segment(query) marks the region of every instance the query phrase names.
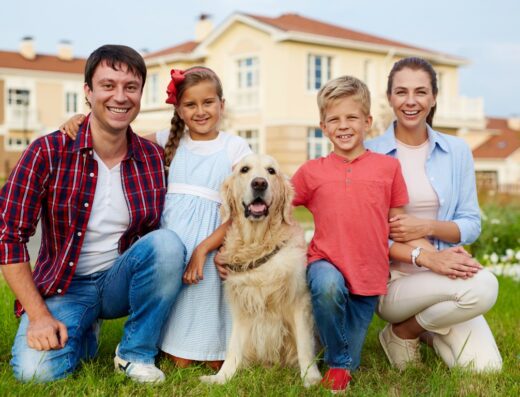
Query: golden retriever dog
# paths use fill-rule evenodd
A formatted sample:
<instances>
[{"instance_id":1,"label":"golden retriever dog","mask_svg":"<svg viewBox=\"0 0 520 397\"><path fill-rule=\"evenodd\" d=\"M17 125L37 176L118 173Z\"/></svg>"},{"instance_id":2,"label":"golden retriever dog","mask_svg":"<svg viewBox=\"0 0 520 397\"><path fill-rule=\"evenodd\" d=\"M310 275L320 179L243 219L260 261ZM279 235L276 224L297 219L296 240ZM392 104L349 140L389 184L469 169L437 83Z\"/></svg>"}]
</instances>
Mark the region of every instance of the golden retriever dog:
<instances>
[{"instance_id":1,"label":"golden retriever dog","mask_svg":"<svg viewBox=\"0 0 520 397\"><path fill-rule=\"evenodd\" d=\"M222 251L222 261L228 264L228 276L224 285L228 301L231 307L233 324L225 362L216 375L200 377L203 382L222 384L232 377L239 368L252 363L299 366L303 384L307 387L321 381L321 376L314 359L314 339L310 297L305 278L306 250L302 229L292 220L292 188L288 180L280 172L277 162L269 156L252 154L242 160L222 186L223 203L222 208L223 222L231 217L232 223L227 233Z\"/></svg>"}]
</instances>

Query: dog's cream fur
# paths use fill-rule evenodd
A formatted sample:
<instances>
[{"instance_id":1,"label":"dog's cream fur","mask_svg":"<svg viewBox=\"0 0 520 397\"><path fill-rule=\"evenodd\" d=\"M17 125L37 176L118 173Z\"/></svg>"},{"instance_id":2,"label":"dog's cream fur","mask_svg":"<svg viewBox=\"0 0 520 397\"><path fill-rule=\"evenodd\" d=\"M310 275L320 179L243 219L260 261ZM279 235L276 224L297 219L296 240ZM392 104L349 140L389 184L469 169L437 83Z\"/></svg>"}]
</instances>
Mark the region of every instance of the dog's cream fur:
<instances>
[{"instance_id":1,"label":"dog's cream fur","mask_svg":"<svg viewBox=\"0 0 520 397\"><path fill-rule=\"evenodd\" d=\"M225 362L217 375L200 377L202 381L209 383L224 383L233 376L239 367L252 363L294 365L298 364L305 387L319 382L321 376L314 360L314 340L310 298L305 279L305 244L302 230L292 219L292 189L289 182L280 172L276 161L269 156L249 155L239 163L232 174L223 184L223 221L231 217L232 223L226 236L222 259L229 264L230 272L225 283L226 294L232 310L233 326ZM269 184L263 193L263 198L268 208L268 215L255 218L245 216L245 207L254 200L253 178L260 178ZM254 269L247 269L251 263L270 254L278 247L282 247L264 263Z\"/></svg>"}]
</instances>

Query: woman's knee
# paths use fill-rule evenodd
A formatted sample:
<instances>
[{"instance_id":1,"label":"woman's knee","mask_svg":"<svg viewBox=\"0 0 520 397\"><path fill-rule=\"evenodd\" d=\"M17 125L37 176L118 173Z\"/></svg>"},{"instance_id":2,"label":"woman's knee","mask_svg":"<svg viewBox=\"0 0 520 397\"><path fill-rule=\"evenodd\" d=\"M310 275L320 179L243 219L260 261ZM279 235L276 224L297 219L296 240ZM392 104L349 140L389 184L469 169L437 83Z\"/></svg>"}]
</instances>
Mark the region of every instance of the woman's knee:
<instances>
[{"instance_id":1,"label":"woman's knee","mask_svg":"<svg viewBox=\"0 0 520 397\"><path fill-rule=\"evenodd\" d=\"M471 289L469 294L467 294L468 299L475 307L480 315L491 309L497 300L498 292L498 280L492 273L485 269L478 272L470 281L471 285Z\"/></svg>"}]
</instances>

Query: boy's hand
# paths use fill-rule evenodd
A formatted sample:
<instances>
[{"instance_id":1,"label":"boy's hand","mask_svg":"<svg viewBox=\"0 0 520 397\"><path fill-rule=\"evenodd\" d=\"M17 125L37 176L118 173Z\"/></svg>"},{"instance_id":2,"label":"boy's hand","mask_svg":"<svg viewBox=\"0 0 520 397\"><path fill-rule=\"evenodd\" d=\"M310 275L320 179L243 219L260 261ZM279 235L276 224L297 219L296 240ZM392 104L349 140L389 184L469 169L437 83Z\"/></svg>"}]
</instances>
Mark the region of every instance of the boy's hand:
<instances>
[{"instance_id":1,"label":"boy's hand","mask_svg":"<svg viewBox=\"0 0 520 397\"><path fill-rule=\"evenodd\" d=\"M85 116L82 114L77 114L73 116L63 124L60 126L59 130L63 133L67 135L72 139L75 140L81 124L85 120Z\"/></svg>"},{"instance_id":2,"label":"boy's hand","mask_svg":"<svg viewBox=\"0 0 520 397\"><path fill-rule=\"evenodd\" d=\"M187 266L183 276L183 282L186 284L198 284L199 281L203 279L203 268L206 260L207 254L204 250L197 246L194 251Z\"/></svg>"},{"instance_id":3,"label":"boy's hand","mask_svg":"<svg viewBox=\"0 0 520 397\"><path fill-rule=\"evenodd\" d=\"M390 238L395 241L400 242L406 242L422 238L427 237L431 234L428 221L423 219L417 218L411 215L405 214L399 214L389 219L390 233Z\"/></svg>"}]
</instances>

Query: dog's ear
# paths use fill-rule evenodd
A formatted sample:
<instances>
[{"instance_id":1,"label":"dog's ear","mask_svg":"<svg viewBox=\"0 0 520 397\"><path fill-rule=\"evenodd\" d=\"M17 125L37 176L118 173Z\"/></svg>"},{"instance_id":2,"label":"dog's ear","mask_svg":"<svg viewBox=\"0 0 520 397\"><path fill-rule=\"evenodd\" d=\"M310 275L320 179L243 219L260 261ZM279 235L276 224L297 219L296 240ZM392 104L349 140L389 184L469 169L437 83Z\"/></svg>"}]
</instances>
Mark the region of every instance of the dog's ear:
<instances>
[{"instance_id":1,"label":"dog's ear","mask_svg":"<svg viewBox=\"0 0 520 397\"><path fill-rule=\"evenodd\" d=\"M292 213L293 207L292 203L294 195L294 190L290 181L287 176L281 174L282 182L282 188L283 192L282 199L282 209L283 221L288 224L292 224L293 220Z\"/></svg>"},{"instance_id":2,"label":"dog's ear","mask_svg":"<svg viewBox=\"0 0 520 397\"><path fill-rule=\"evenodd\" d=\"M221 222L223 223L230 219L232 215L236 215L236 211L234 199L232 193L232 186L233 174L225 179L221 186L221 197L222 201L221 212Z\"/></svg>"}]
</instances>

